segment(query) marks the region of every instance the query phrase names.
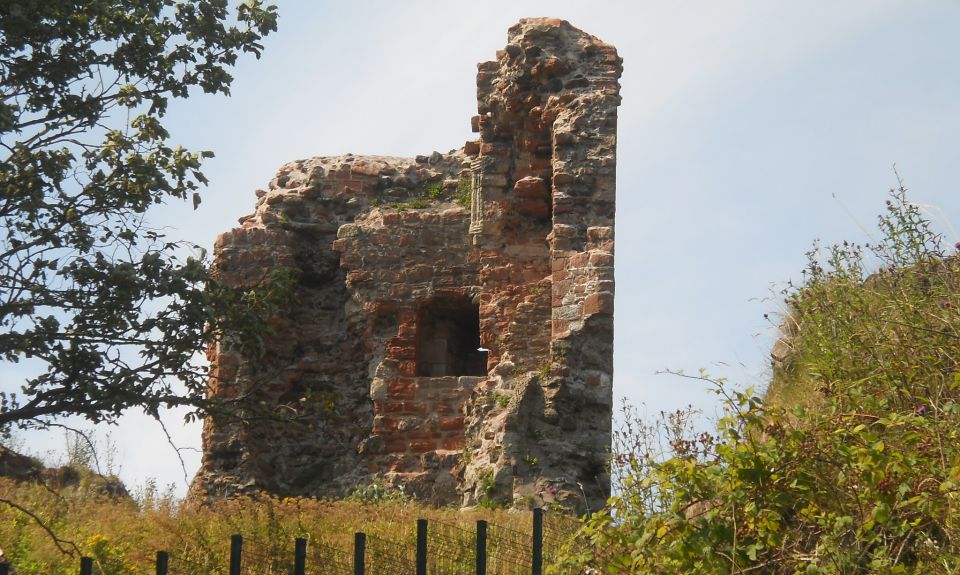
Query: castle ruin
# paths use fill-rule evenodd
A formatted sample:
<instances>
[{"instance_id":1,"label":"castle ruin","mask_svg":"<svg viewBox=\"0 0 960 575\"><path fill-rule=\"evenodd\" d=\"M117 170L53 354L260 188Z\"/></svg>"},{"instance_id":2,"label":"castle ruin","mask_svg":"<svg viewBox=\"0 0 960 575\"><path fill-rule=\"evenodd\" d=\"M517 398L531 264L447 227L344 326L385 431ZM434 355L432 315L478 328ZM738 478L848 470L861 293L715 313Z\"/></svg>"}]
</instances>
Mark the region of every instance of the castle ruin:
<instances>
[{"instance_id":1,"label":"castle ruin","mask_svg":"<svg viewBox=\"0 0 960 575\"><path fill-rule=\"evenodd\" d=\"M223 342L210 350L212 394L268 405L285 418L204 424L202 465L193 490L217 498L260 489L279 494L340 497L376 479L436 503L468 506L487 501L519 506L557 504L581 510L599 508L611 491L606 465L611 440L616 122L622 64L615 48L558 19L524 19L510 29L508 43L494 61L480 63L477 79L478 113L471 121L480 138L453 152L413 158L350 155L303 160L284 165L240 226L220 236L215 247L215 274L237 287L262 282L268 269L292 268L297 278L295 301L273 318L265 353L254 356Z\"/></svg>"}]
</instances>

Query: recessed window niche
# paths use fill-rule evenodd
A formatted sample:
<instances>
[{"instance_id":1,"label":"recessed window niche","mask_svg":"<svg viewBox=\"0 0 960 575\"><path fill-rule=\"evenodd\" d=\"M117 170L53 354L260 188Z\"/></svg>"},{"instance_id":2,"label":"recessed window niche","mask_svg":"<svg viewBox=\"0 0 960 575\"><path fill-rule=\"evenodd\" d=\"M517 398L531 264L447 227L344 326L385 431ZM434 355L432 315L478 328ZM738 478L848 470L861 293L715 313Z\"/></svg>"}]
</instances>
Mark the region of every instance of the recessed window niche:
<instances>
[{"instance_id":1,"label":"recessed window niche","mask_svg":"<svg viewBox=\"0 0 960 575\"><path fill-rule=\"evenodd\" d=\"M422 303L417 317L417 375L428 377L457 376L482 376L486 374L487 366L487 352L480 350L479 307L464 296L429 300Z\"/></svg>"}]
</instances>

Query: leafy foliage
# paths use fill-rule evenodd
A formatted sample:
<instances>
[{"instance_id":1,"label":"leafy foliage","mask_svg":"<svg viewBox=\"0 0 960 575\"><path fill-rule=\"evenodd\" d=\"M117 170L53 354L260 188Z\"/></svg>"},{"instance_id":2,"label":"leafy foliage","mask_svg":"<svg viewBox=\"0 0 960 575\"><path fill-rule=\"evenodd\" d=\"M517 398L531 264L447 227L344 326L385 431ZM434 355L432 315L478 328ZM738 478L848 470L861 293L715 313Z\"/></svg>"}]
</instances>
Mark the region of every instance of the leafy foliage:
<instances>
[{"instance_id":1,"label":"leafy foliage","mask_svg":"<svg viewBox=\"0 0 960 575\"><path fill-rule=\"evenodd\" d=\"M31 373L20 394L7 389L0 394L0 429L16 425L40 425L57 416L80 415L94 422L114 420L124 410L135 405L154 415L164 406L204 407L205 372L191 361L209 343L229 331L240 345L254 345L264 322L258 319L278 296L283 278L264 278L264 290L235 291L214 282L203 256L186 256L188 245L170 240L143 219L148 207L172 199L185 199L198 207L200 186L207 183L200 166L211 152L192 152L173 144L161 122L171 99L186 98L193 89L228 95L232 79L228 71L241 53L261 54L261 39L276 28L276 11L255 0L245 0L231 17L226 0L179 2L168 0L9 0L0 7L0 232L0 362L28 362Z\"/></svg>"},{"instance_id":2,"label":"leafy foliage","mask_svg":"<svg viewBox=\"0 0 960 575\"><path fill-rule=\"evenodd\" d=\"M942 241L916 207L907 202L902 188L893 192L879 223L884 239L864 248L848 243L831 248L824 263L812 251L804 284L787 288L786 358L777 367L769 398L732 390L722 381L713 381L726 409L713 435L691 435L688 412L680 412L659 427L636 427L624 437L639 449L620 453L614 462L625 466L622 489L605 510L589 519L556 572L679 573L953 573L960 569L960 525L957 521L957 499L960 487L960 357L957 352L960 323L960 260L943 252ZM666 455L648 447L659 437L666 446ZM792 406L784 397L815 396ZM873 260L877 271L867 274Z\"/></svg>"}]
</instances>

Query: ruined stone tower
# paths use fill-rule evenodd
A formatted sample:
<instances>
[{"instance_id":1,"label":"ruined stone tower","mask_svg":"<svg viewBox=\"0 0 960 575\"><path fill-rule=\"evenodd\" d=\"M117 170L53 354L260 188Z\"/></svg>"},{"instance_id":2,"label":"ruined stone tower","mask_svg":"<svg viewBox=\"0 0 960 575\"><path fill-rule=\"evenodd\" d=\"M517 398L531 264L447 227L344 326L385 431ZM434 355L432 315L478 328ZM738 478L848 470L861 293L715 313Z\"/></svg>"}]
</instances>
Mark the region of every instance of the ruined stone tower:
<instances>
[{"instance_id":1,"label":"ruined stone tower","mask_svg":"<svg viewBox=\"0 0 960 575\"><path fill-rule=\"evenodd\" d=\"M297 276L296 301L274 318L264 354L253 357L223 341L211 351L213 393L271 407L279 419L204 426L204 460L193 489L214 497L261 489L285 495L342 496L377 478L432 502L471 505L485 499L513 505L559 504L595 510L610 493L606 464L611 435L616 123L621 62L614 48L558 19L526 19L509 29L509 42L495 60L478 65L478 113L471 125L480 138L451 153L409 158L349 155L288 163L259 195L255 211L215 243L215 271L223 281L242 286L265 281L269 269L292 268Z\"/></svg>"}]
</instances>

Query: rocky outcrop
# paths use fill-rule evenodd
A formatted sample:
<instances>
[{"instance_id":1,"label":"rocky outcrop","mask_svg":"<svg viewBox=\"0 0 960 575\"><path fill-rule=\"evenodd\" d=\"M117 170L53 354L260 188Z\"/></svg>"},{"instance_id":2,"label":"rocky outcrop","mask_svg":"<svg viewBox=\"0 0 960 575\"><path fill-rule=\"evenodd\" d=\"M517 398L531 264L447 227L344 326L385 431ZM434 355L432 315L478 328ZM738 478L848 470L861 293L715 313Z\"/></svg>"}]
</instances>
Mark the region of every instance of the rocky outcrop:
<instances>
[{"instance_id":1,"label":"rocky outcrop","mask_svg":"<svg viewBox=\"0 0 960 575\"><path fill-rule=\"evenodd\" d=\"M18 481L35 481L39 479L44 470L44 466L37 459L20 454L4 446L0 445L0 477L6 477Z\"/></svg>"},{"instance_id":2,"label":"rocky outcrop","mask_svg":"<svg viewBox=\"0 0 960 575\"><path fill-rule=\"evenodd\" d=\"M255 212L217 240L214 269L222 281L241 286L268 281L268 270L293 269L298 279L295 302L273 319L265 353L255 357L225 340L210 350L212 393L270 407L290 417L204 425L204 463L194 483L195 492L218 497L260 488L282 494L341 496L377 476L433 502L472 505L484 499L522 506L556 502L581 509L597 507L610 493L605 467L611 432L616 115L621 61L614 48L560 20L528 18L510 29L508 46L492 61L478 65L478 112L471 122L480 137L460 150L411 158L342 156L298 161L284 166L259 198Z\"/></svg>"},{"instance_id":3,"label":"rocky outcrop","mask_svg":"<svg viewBox=\"0 0 960 575\"><path fill-rule=\"evenodd\" d=\"M55 467L46 467L38 459L20 454L4 446L0 446L0 476L19 482L30 482L44 484L47 488L59 491L66 489L82 490L91 496L98 496L114 498L130 498L129 493L123 483L117 477L98 474L91 470L77 465L67 465Z\"/></svg>"}]
</instances>

